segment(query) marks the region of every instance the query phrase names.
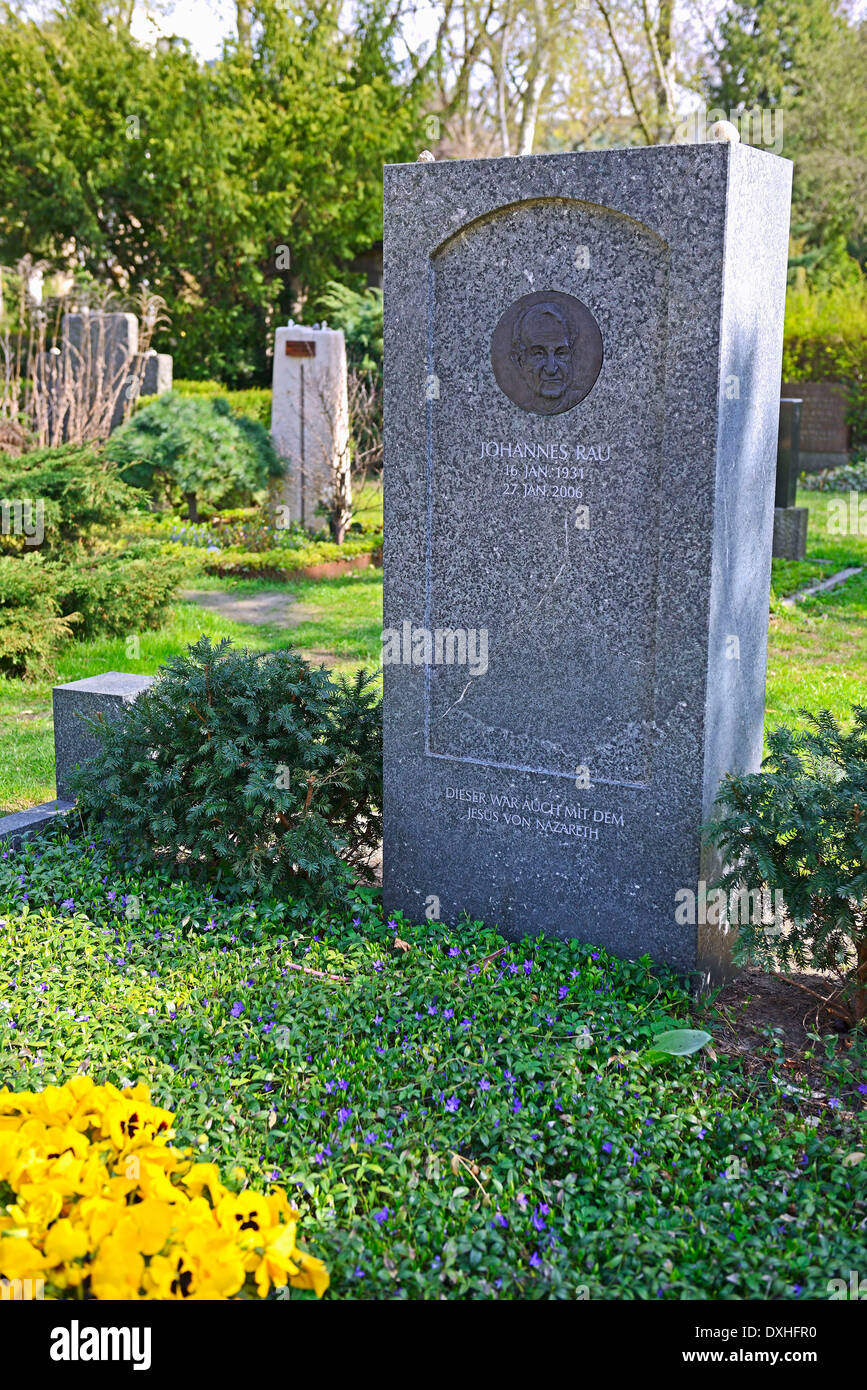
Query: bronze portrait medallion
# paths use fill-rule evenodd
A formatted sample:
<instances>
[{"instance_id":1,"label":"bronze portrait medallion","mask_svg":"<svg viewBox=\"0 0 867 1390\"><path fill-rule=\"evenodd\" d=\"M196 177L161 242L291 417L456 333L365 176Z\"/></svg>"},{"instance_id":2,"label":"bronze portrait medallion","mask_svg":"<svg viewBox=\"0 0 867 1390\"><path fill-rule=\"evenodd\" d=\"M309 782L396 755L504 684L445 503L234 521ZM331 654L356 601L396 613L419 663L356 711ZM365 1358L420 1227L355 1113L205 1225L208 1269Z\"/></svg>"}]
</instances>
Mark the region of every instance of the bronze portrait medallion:
<instances>
[{"instance_id":1,"label":"bronze portrait medallion","mask_svg":"<svg viewBox=\"0 0 867 1390\"><path fill-rule=\"evenodd\" d=\"M587 396L598 378L603 362L602 333L591 311L575 297L558 291L542 291L523 296L511 304L501 315L491 338L490 359L498 386L511 401L525 411L541 415L555 415L570 410Z\"/></svg>"}]
</instances>

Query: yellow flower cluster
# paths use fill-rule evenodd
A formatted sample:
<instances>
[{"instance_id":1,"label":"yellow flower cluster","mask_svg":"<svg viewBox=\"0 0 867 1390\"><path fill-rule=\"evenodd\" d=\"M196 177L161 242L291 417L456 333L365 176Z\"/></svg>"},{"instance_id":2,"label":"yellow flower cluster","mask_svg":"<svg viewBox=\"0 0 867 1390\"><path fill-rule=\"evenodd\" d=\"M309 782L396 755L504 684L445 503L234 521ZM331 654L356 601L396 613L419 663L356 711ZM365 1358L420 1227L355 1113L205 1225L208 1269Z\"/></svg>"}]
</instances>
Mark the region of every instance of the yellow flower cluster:
<instances>
[{"instance_id":1,"label":"yellow flower cluster","mask_svg":"<svg viewBox=\"0 0 867 1390\"><path fill-rule=\"evenodd\" d=\"M0 1277L9 1281L44 1280L45 1297L112 1300L171 1299L215 1300L266 1296L272 1286L311 1289L320 1297L330 1283L324 1264L296 1247L298 1215L281 1189L264 1196L247 1190L235 1194L222 1185L216 1165L192 1161L191 1152L170 1147L174 1114L151 1104L149 1090L143 1083L123 1090L79 1075L61 1087L47 1086L42 1092L0 1092Z\"/></svg>"}]
</instances>

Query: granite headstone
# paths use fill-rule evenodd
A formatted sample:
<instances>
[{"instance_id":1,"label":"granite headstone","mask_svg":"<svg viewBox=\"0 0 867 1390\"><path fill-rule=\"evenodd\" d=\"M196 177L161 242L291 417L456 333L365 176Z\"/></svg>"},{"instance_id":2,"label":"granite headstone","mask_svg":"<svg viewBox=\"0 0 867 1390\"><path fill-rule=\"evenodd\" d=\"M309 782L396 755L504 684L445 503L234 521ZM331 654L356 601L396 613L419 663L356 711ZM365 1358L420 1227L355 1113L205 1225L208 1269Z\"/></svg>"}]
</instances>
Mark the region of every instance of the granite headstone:
<instances>
[{"instance_id":1,"label":"granite headstone","mask_svg":"<svg viewBox=\"0 0 867 1390\"><path fill-rule=\"evenodd\" d=\"M772 556L799 561L805 559L809 509L795 506L800 462L799 445L802 399L784 396L780 402L780 416L777 458Z\"/></svg>"},{"instance_id":2,"label":"granite headstone","mask_svg":"<svg viewBox=\"0 0 867 1390\"><path fill-rule=\"evenodd\" d=\"M541 931L597 943L626 958L648 953L708 982L729 970L731 931L704 919L702 889L718 868L699 836L724 772L758 768L761 750L791 164L746 145L711 144L393 166L385 170L385 702L384 899L387 910L452 922L468 914L513 936ZM694 921L678 920L681 889L695 894Z\"/></svg>"}]
</instances>

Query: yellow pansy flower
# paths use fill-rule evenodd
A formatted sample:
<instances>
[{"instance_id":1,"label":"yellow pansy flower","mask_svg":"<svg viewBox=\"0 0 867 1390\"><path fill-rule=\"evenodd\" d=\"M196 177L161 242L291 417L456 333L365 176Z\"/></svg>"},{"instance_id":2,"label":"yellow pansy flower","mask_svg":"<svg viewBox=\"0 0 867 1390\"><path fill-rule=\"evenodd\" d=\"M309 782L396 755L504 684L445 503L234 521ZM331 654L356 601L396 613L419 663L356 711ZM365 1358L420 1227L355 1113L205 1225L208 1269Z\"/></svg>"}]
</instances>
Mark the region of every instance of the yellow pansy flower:
<instances>
[{"instance_id":1,"label":"yellow pansy flower","mask_svg":"<svg viewBox=\"0 0 867 1390\"><path fill-rule=\"evenodd\" d=\"M9 1280L32 1277L45 1269L47 1263L44 1256L26 1237L23 1233L7 1233L0 1233L0 1276Z\"/></svg>"},{"instance_id":2,"label":"yellow pansy flower","mask_svg":"<svg viewBox=\"0 0 867 1390\"><path fill-rule=\"evenodd\" d=\"M203 1189L207 1189L212 1205L216 1207L226 1194L226 1190L221 1181L218 1168L214 1163L197 1162L192 1165L189 1171L182 1179L183 1187L193 1195L200 1195Z\"/></svg>"},{"instance_id":3,"label":"yellow pansy flower","mask_svg":"<svg viewBox=\"0 0 867 1390\"><path fill-rule=\"evenodd\" d=\"M61 1213L63 1206L62 1196L54 1189L44 1184L26 1183L19 1188L19 1202L8 1207L9 1214L24 1228L28 1230L31 1235L35 1232L43 1232Z\"/></svg>"},{"instance_id":4,"label":"yellow pansy flower","mask_svg":"<svg viewBox=\"0 0 867 1390\"><path fill-rule=\"evenodd\" d=\"M44 1251L47 1261L53 1266L80 1259L88 1253L90 1246L87 1230L80 1226L74 1226L67 1217L55 1222L44 1239Z\"/></svg>"},{"instance_id":5,"label":"yellow pansy flower","mask_svg":"<svg viewBox=\"0 0 867 1390\"><path fill-rule=\"evenodd\" d=\"M102 1243L91 1265L91 1289L98 1299L114 1301L138 1299L146 1263L140 1254L131 1248L127 1241L118 1241L114 1235L109 1235Z\"/></svg>"}]
</instances>

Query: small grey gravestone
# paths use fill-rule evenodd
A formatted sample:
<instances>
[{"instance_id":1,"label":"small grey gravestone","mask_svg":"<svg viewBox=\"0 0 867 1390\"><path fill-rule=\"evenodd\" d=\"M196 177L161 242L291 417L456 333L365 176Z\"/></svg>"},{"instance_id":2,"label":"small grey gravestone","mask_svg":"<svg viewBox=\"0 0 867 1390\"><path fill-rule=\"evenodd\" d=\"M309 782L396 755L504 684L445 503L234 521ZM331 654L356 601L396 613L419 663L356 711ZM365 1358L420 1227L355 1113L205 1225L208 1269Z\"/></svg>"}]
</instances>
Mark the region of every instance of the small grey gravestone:
<instances>
[{"instance_id":1,"label":"small grey gravestone","mask_svg":"<svg viewBox=\"0 0 867 1390\"><path fill-rule=\"evenodd\" d=\"M729 972L731 931L709 920L702 889L719 867L699 836L724 772L757 769L761 755L777 433L791 177L791 163L744 144L712 144L390 166L385 170L385 361L384 900L387 910L453 922L466 913L514 936L540 931L594 942L630 959L645 953L709 981Z\"/></svg>"},{"instance_id":2,"label":"small grey gravestone","mask_svg":"<svg viewBox=\"0 0 867 1390\"><path fill-rule=\"evenodd\" d=\"M69 784L69 775L75 766L83 763L98 751L98 738L84 721L84 717L114 720L121 716L124 710L153 681L151 676L109 672L98 676L55 686L53 692L54 731L57 797L64 801L75 799Z\"/></svg>"}]
</instances>

